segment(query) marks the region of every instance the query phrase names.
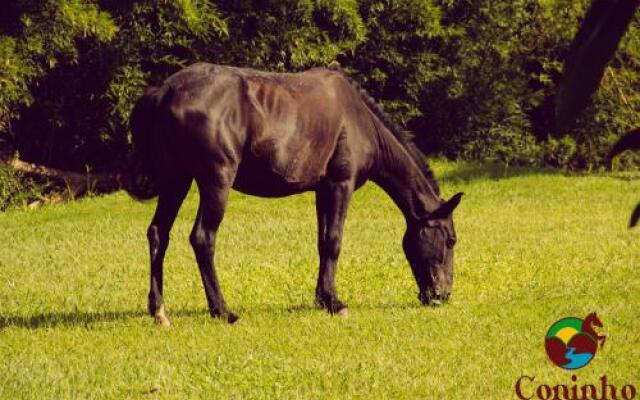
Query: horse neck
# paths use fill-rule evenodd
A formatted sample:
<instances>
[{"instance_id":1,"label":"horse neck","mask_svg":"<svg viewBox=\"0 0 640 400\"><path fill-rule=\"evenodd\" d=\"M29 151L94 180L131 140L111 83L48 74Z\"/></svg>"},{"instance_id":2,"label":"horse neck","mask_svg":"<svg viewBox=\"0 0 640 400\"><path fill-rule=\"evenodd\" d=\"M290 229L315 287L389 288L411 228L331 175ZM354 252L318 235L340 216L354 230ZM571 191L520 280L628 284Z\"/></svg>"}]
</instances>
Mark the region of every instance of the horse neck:
<instances>
[{"instance_id":1,"label":"horse neck","mask_svg":"<svg viewBox=\"0 0 640 400\"><path fill-rule=\"evenodd\" d=\"M380 124L377 128L378 146L378 153L376 158L372 180L382 188L393 200L404 215L408 224L417 222L422 217L436 210L442 203L409 153L387 128Z\"/></svg>"},{"instance_id":2,"label":"horse neck","mask_svg":"<svg viewBox=\"0 0 640 400\"><path fill-rule=\"evenodd\" d=\"M595 336L595 331L593 327L594 322L595 318L594 316L590 314L584 319L583 324L582 330L583 332L591 334Z\"/></svg>"}]
</instances>

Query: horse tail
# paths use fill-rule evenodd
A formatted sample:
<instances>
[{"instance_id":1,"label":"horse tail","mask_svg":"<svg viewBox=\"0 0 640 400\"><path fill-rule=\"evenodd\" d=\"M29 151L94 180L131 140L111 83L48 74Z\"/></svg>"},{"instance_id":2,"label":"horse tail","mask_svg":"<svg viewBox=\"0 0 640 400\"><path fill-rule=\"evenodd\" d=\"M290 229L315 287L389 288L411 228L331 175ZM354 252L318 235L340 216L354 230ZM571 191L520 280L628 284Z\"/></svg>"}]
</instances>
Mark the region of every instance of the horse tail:
<instances>
[{"instance_id":1,"label":"horse tail","mask_svg":"<svg viewBox=\"0 0 640 400\"><path fill-rule=\"evenodd\" d=\"M153 152L155 135L157 136L155 119L158 108L157 93L160 88L150 87L145 93L137 102L132 111L130 118L130 126L134 148L134 153L132 162L124 178L123 183L124 188L129 195L135 199L141 201L153 199L159 194L158 186L155 178Z\"/></svg>"}]
</instances>

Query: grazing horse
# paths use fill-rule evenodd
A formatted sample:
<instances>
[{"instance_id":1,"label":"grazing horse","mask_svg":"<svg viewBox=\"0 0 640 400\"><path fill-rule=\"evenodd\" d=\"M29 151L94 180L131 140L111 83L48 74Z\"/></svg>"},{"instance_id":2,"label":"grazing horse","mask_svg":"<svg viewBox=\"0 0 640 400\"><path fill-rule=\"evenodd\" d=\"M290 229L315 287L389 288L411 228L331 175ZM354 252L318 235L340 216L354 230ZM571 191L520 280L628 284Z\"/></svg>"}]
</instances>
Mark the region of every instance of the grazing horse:
<instances>
[{"instance_id":1,"label":"grazing horse","mask_svg":"<svg viewBox=\"0 0 640 400\"><path fill-rule=\"evenodd\" d=\"M403 247L419 289L419 300L424 304L439 304L449 298L453 280L453 249L456 238L451 214L461 199L461 192L448 201L441 200L435 178L416 148L362 89L338 70L320 68L298 73L270 73L249 69L198 63L185 68L166 79L161 86L149 88L133 109L130 123L139 166L126 190L135 198L148 199L158 196L157 207L148 230L151 264L151 274L148 310L160 325L170 325L163 307L163 261L172 224L193 180L197 183L200 200L194 227L190 235L211 315L233 323L239 318L227 308L216 274L214 263L215 243L230 189L261 197L281 197L315 190L318 228L319 272L315 294L317 304L333 314L345 314L346 306L337 296L334 282L347 208L353 192L370 179L382 187L404 214L407 228L403 240Z\"/></svg>"}]
</instances>

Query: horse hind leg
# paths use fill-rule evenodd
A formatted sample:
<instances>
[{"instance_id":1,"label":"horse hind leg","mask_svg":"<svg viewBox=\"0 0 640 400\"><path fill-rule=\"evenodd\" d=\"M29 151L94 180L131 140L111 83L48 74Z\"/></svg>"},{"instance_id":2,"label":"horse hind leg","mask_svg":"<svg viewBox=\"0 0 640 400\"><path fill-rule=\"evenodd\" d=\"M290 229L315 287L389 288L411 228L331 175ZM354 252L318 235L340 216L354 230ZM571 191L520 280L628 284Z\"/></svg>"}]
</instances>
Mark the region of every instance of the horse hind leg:
<instances>
[{"instance_id":1,"label":"horse hind leg","mask_svg":"<svg viewBox=\"0 0 640 400\"><path fill-rule=\"evenodd\" d=\"M154 317L157 324L163 326L169 326L170 322L165 311L163 295L163 264L164 258L169 242L169 234L180 207L189 189L191 183L191 179L187 178L177 179L170 185L165 185L159 194L155 213L147 232L149 247L151 268L150 275L150 288L148 298L148 310L150 315Z\"/></svg>"}]
</instances>

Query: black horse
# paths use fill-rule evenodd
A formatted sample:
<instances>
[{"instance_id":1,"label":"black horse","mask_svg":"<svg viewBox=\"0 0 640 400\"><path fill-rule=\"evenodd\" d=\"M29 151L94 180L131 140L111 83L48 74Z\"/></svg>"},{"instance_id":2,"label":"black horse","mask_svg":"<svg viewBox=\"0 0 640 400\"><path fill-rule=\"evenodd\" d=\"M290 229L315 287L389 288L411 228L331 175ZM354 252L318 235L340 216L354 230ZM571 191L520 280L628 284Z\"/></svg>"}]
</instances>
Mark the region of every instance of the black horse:
<instances>
[{"instance_id":1,"label":"black horse","mask_svg":"<svg viewBox=\"0 0 640 400\"><path fill-rule=\"evenodd\" d=\"M135 106L131 116L131 126L139 167L134 184L127 189L135 198L148 199L158 196L157 209L148 230L151 264L149 311L159 324L168 325L163 298L163 261L172 224L193 180L197 183L200 199L196 220L190 238L197 260L211 315L233 323L239 318L228 310L214 268L215 243L230 188L261 197L279 197L315 190L320 264L316 292L317 304L334 314L346 313L346 305L337 298L334 282L344 223L351 194L370 178L386 191L405 215L407 227L403 240L403 247L419 288L419 299L425 304L439 304L449 298L453 281L453 249L456 238L451 214L461 199L461 192L446 202L439 198L439 189L434 177L418 150L390 120L367 94L338 70L315 69L300 73L282 74L200 63L188 67L169 77L161 86L149 88Z\"/></svg>"}]
</instances>

